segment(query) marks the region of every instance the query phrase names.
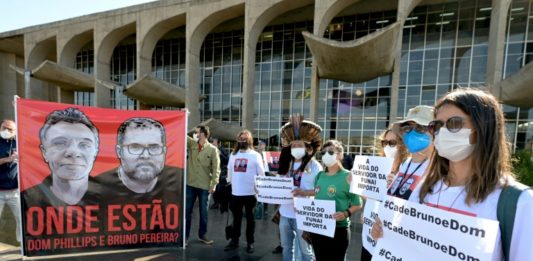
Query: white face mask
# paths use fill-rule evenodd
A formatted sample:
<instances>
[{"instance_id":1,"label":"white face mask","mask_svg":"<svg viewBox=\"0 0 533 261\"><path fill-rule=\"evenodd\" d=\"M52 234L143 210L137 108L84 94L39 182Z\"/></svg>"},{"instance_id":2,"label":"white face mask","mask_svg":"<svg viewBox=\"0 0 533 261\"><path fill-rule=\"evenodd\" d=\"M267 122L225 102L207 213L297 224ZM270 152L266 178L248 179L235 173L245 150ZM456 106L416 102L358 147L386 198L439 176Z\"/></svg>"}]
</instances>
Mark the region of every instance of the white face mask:
<instances>
[{"instance_id":1,"label":"white face mask","mask_svg":"<svg viewBox=\"0 0 533 261\"><path fill-rule=\"evenodd\" d=\"M291 151L291 155L297 160L298 160L304 157L306 153L305 150L305 148L292 148Z\"/></svg>"},{"instance_id":2,"label":"white face mask","mask_svg":"<svg viewBox=\"0 0 533 261\"><path fill-rule=\"evenodd\" d=\"M439 156L443 157L453 162L461 161L468 157L473 151L474 145L470 143L470 139L471 129L461 129L456 133L452 133L447 129L443 127L439 131L435 137L434 144Z\"/></svg>"},{"instance_id":3,"label":"white face mask","mask_svg":"<svg viewBox=\"0 0 533 261\"><path fill-rule=\"evenodd\" d=\"M200 141L199 140L198 134L194 133L193 136L193 140L196 142Z\"/></svg>"},{"instance_id":4,"label":"white face mask","mask_svg":"<svg viewBox=\"0 0 533 261\"><path fill-rule=\"evenodd\" d=\"M337 154L330 155L329 153L325 153L322 157L322 160L326 167L330 167L337 163Z\"/></svg>"},{"instance_id":5,"label":"white face mask","mask_svg":"<svg viewBox=\"0 0 533 261\"><path fill-rule=\"evenodd\" d=\"M388 145L384 147L384 153L387 158L395 158L397 154L398 150L396 146L394 147L390 147L392 146Z\"/></svg>"},{"instance_id":6,"label":"white face mask","mask_svg":"<svg viewBox=\"0 0 533 261\"><path fill-rule=\"evenodd\" d=\"M15 135L15 134L10 132L7 130L2 130L4 131L0 131L0 136L4 139L10 139L14 137Z\"/></svg>"}]
</instances>

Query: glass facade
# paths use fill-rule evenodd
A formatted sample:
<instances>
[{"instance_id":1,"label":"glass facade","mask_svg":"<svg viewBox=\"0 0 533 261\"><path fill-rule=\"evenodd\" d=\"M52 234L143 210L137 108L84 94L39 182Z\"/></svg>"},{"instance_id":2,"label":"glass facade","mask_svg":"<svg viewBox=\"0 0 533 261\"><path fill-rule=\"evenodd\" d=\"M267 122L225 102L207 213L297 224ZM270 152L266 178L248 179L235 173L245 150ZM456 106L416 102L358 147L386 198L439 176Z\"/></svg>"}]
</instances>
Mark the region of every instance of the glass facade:
<instances>
[{"instance_id":1,"label":"glass facade","mask_svg":"<svg viewBox=\"0 0 533 261\"><path fill-rule=\"evenodd\" d=\"M420 104L431 105L447 91L460 87L478 87L484 85L486 77L491 6L491 0L462 0L456 2L416 7L407 19L403 31L398 109L398 118L390 119L391 74L362 83L354 84L331 80L320 80L317 123L324 127L324 139L335 138L341 140L352 154L372 154L376 137L392 122L403 118L409 109ZM279 145L279 129L291 113L300 113L308 118L310 107L311 70L312 57L300 32L313 30L313 22L309 20L283 24L274 24L266 27L258 40L256 52L253 125L254 136L274 147ZM201 121L213 118L241 125L244 33L242 29L232 29L232 31L211 33L206 38L200 52L201 78L200 92L206 98L200 103ZM533 58L533 0L513 0L508 23L503 76L507 77L517 71ZM167 34L157 43L152 60L153 75L176 85L185 86L185 49L184 26ZM397 14L395 10L334 17L323 37L340 41L348 41L360 38L395 22ZM533 109L528 110L504 105L507 118L508 133L517 148L533 148ZM125 38L115 50L111 62L111 80L124 86L135 80L135 35ZM93 51L85 47L77 57L76 68L92 74ZM118 92L113 95L113 107L136 110L137 103ZM76 93L77 104L91 104L92 96L86 93Z\"/></svg>"},{"instance_id":2,"label":"glass facade","mask_svg":"<svg viewBox=\"0 0 533 261\"><path fill-rule=\"evenodd\" d=\"M254 95L255 99L254 108L254 123L255 131L254 136L267 142L267 146L279 146L279 128L287 121L290 114L299 113L308 116L310 108L311 68L311 52L307 49L301 31L312 31L312 21L305 22L267 26L258 40L256 48L256 70Z\"/></svg>"},{"instance_id":3,"label":"glass facade","mask_svg":"<svg viewBox=\"0 0 533 261\"><path fill-rule=\"evenodd\" d=\"M244 35L244 30L233 30L235 31L211 33L205 39L200 52L201 74L201 93L205 98L200 105L201 121L213 118L239 125L240 125L242 112L242 79Z\"/></svg>"}]
</instances>

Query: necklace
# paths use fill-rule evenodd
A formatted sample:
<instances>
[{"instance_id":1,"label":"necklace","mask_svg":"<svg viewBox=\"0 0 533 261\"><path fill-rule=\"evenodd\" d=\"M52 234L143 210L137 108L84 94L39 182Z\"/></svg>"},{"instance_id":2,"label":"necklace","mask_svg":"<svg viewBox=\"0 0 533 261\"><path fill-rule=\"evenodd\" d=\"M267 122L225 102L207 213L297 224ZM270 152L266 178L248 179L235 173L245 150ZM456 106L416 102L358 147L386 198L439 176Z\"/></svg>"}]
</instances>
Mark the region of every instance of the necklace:
<instances>
[{"instance_id":1,"label":"necklace","mask_svg":"<svg viewBox=\"0 0 533 261\"><path fill-rule=\"evenodd\" d=\"M457 200L460 196L465 190L466 187L463 187L463 188L458 194L452 202L452 203L447 209L447 211L450 211ZM441 185L440 187L438 196L437 201L436 207L439 208L440 197L444 183L444 181L441 181Z\"/></svg>"}]
</instances>

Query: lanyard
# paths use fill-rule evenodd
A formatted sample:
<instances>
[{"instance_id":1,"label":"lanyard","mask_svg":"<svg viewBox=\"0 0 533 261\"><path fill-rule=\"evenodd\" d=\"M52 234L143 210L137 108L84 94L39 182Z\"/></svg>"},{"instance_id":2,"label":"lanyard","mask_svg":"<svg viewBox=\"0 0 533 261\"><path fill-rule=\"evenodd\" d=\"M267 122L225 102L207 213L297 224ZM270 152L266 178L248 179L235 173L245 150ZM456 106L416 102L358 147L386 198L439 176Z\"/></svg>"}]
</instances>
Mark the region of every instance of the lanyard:
<instances>
[{"instance_id":1,"label":"lanyard","mask_svg":"<svg viewBox=\"0 0 533 261\"><path fill-rule=\"evenodd\" d=\"M293 185L299 188L301 183L302 175L303 177L303 172L301 171L294 172L294 162L292 162L291 165L290 175L293 179ZM295 175L298 174L300 175Z\"/></svg>"},{"instance_id":2,"label":"lanyard","mask_svg":"<svg viewBox=\"0 0 533 261\"><path fill-rule=\"evenodd\" d=\"M411 164L412 162L412 158L408 165L406 169L404 179L400 183L398 187L399 188L401 188L416 172L425 162L428 159L424 159L414 170L409 176L409 174L408 172ZM393 193L396 194L396 191Z\"/></svg>"}]
</instances>

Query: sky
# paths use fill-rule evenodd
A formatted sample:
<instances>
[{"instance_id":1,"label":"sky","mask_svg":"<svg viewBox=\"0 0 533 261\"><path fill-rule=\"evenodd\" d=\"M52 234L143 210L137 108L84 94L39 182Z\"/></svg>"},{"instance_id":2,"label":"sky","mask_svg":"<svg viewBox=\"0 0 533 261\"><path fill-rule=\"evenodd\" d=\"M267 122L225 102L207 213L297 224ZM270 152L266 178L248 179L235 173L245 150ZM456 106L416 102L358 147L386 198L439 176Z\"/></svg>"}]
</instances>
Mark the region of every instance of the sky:
<instances>
[{"instance_id":1,"label":"sky","mask_svg":"<svg viewBox=\"0 0 533 261\"><path fill-rule=\"evenodd\" d=\"M30 26L52 22L80 16L114 9L148 2L152 2L155 0L0 0L0 33L23 28Z\"/></svg>"}]
</instances>

